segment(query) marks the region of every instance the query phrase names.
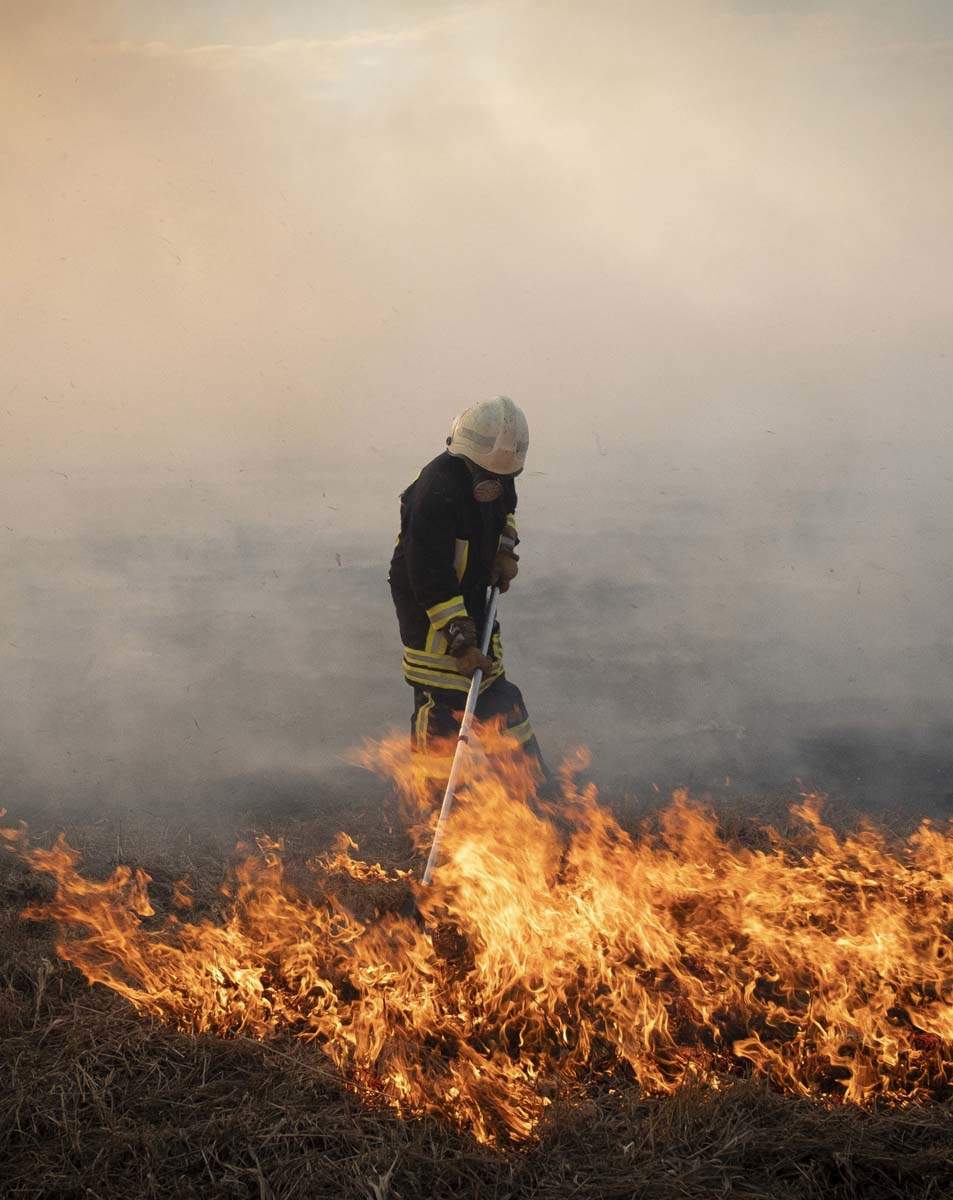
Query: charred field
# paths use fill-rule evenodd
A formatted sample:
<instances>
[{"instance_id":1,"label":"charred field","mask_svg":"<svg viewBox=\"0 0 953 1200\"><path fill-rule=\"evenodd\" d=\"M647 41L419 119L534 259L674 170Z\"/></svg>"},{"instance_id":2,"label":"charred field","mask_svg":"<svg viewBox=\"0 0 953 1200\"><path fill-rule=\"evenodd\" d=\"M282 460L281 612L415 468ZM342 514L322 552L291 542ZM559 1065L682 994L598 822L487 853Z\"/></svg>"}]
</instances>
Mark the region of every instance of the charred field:
<instances>
[{"instance_id":1,"label":"charred field","mask_svg":"<svg viewBox=\"0 0 953 1200\"><path fill-rule=\"evenodd\" d=\"M318 1048L283 1030L268 1037L184 1031L140 1012L114 990L95 984L57 955L55 923L22 919L23 909L49 901L54 886L12 854L0 855L0 1195L13 1198L131 1197L352 1197L373 1200L425 1197L654 1198L763 1197L767 1200L929 1198L953 1195L953 1105L947 1098L908 1104L879 1099L866 1106L791 1094L740 1069L716 1088L686 1081L667 1095L651 1094L622 1073L595 1078L584 1089L555 1095L531 1138L488 1142L432 1113L401 1115L340 1072ZM60 830L81 853L84 873L103 880L120 864L146 871L155 914L144 921L157 926L172 903L176 880L187 875L194 885L192 916L217 921L224 915L220 885L236 845L264 832L283 840L288 878L305 880L308 862L330 848L342 828L359 841L362 857L391 869L409 867L416 858L387 792L345 789L336 800L315 806L304 782L290 779L254 795L247 793L213 812L168 808L162 814L41 809L7 815L28 819L32 844L49 846ZM749 838L748 819L727 803L720 814L726 839ZM767 802L760 818L783 821L784 804ZM385 909L402 898L385 887L372 901ZM623 826L637 819L621 800L616 807Z\"/></svg>"}]
</instances>

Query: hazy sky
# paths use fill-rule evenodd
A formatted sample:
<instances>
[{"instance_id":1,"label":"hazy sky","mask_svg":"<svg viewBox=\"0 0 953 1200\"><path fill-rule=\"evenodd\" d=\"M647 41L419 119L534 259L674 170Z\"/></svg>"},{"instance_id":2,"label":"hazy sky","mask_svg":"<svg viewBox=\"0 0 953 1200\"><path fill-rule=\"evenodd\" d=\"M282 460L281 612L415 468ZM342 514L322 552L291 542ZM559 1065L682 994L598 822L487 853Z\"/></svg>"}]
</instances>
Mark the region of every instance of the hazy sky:
<instances>
[{"instance_id":1,"label":"hazy sky","mask_svg":"<svg viewBox=\"0 0 953 1200\"><path fill-rule=\"evenodd\" d=\"M842 724L924 742L949 774L953 475L953 9L946 0L639 0L363 3L358 0L2 0L0 7L0 652L0 784L21 771L93 790L112 777L162 790L164 772L187 767L198 780L251 768L310 769L317 754L406 719L397 634L383 580L396 526L396 494L440 447L451 415L473 399L506 391L528 411L533 441L521 490L525 569L506 611L508 652L548 746L578 736L643 775L776 757L782 776L803 761L800 739Z\"/></svg>"},{"instance_id":2,"label":"hazy sky","mask_svg":"<svg viewBox=\"0 0 953 1200\"><path fill-rule=\"evenodd\" d=\"M0 133L3 151L0 376L3 463L61 470L301 452L363 466L369 439L415 450L424 428L437 438L461 401L510 391L533 417L536 466L581 444L594 453L593 427L605 442L757 435L773 421L804 436L933 431L949 409L953 248L949 230L953 175L953 10L942 0L764 3L746 2L388 3L201 0L181 6L134 0L5 0L0 17Z\"/></svg>"}]
</instances>

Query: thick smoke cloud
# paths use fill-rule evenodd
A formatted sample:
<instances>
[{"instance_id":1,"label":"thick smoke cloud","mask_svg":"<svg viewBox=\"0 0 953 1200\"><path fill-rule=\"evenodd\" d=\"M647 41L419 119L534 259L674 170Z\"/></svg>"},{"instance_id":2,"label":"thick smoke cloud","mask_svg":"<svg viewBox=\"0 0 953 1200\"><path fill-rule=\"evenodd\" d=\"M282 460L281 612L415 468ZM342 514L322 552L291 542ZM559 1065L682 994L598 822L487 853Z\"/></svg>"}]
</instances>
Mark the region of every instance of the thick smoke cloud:
<instances>
[{"instance_id":1,"label":"thick smoke cloud","mask_svg":"<svg viewBox=\"0 0 953 1200\"><path fill-rule=\"evenodd\" d=\"M385 577L400 490L439 447L450 415L471 398L507 390L529 411L533 458L520 486L525 568L504 613L508 657L548 748L590 744L600 776L618 786L709 785L727 775L754 790L800 778L885 803L942 807L953 787L949 765L950 317L951 18L944 6L602 3L573 10L541 4L193 5L165 15L150 3L116 3L3 5L0 92L8 183L0 195L5 268L0 278L0 400L4 570L0 586L4 785L8 796L84 796L152 803L217 793L235 776L287 772L324 777L351 745L407 718Z\"/></svg>"}]
</instances>

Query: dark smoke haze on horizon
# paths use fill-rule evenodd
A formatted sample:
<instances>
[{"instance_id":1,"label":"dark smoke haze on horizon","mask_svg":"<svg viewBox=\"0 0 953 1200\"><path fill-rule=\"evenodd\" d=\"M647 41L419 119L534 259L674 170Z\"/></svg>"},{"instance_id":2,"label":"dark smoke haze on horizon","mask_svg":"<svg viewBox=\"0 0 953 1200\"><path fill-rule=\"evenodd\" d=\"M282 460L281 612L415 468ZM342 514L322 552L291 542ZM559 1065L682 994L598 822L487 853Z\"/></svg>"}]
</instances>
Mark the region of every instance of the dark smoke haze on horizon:
<instances>
[{"instance_id":1,"label":"dark smoke haze on horizon","mask_svg":"<svg viewBox=\"0 0 953 1200\"><path fill-rule=\"evenodd\" d=\"M506 391L528 411L533 445L520 489L524 571L502 611L507 658L551 755L586 743L607 786L781 787L798 778L882 804L946 812L953 794L951 464L953 16L945 3L614 2L563 9L537 2L444 4L210 0L170 10L144 0L7 0L0 14L0 128L6 169L0 195L0 563L0 785L13 816L19 796L149 803L215 794L231 779L285 774L327 783L352 745L407 723L409 711L386 580L399 492L440 448L451 415L474 398Z\"/></svg>"}]
</instances>

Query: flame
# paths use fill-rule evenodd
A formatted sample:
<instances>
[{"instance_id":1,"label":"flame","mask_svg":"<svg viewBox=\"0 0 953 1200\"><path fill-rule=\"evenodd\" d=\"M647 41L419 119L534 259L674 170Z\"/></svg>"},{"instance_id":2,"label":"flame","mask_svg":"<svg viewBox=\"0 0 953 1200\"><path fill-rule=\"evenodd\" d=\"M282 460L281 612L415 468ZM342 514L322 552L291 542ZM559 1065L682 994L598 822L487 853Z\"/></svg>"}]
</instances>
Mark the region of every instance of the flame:
<instances>
[{"instance_id":1,"label":"flame","mask_svg":"<svg viewBox=\"0 0 953 1200\"><path fill-rule=\"evenodd\" d=\"M357 890L411 885L412 875L355 860L356 843L342 833L328 853L310 863L314 887L298 890L285 879L281 844L262 837L228 873L226 914L218 922L188 914L189 887L177 884L173 912L156 921L145 872L120 866L105 882L83 877L78 855L61 837L49 851L28 846L25 829L0 831L9 847L56 882L55 899L26 910L25 916L57 923L58 955L144 1013L188 1031L265 1037L288 1033L314 1043L360 1091L404 1113L438 1112L486 1141L529 1137L556 1093L572 1097L594 1086L670 1091L692 1077L715 1086L733 1074L752 1072L793 1093L867 1103L880 1096L898 1102L947 1097L953 1080L953 829L924 824L902 844L868 826L842 836L822 822L818 797L805 796L791 810L802 831L790 840L766 828L747 846L720 837L716 817L680 791L659 818L632 836L577 778L584 754L564 766L559 813L543 812L526 760L501 731L485 727L444 840L444 858L431 889L415 889L423 922L387 910L362 920L333 885L343 875ZM409 753L403 737L367 746L364 761L395 779L422 846L433 824L433 765Z\"/></svg>"}]
</instances>

